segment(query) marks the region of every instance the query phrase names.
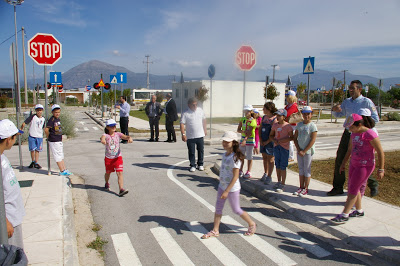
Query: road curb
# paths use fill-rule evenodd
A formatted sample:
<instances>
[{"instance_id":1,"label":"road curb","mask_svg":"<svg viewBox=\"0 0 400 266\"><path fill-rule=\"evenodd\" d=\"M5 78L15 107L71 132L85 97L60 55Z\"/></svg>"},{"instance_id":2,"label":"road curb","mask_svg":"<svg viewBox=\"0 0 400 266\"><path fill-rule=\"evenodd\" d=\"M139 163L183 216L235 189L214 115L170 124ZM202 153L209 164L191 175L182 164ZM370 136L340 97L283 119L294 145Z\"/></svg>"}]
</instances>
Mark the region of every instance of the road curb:
<instances>
[{"instance_id":1,"label":"road curb","mask_svg":"<svg viewBox=\"0 0 400 266\"><path fill-rule=\"evenodd\" d=\"M382 247L376 247L376 244L370 241L363 241L357 236L352 235L336 229L334 225L331 225L325 221L317 217L310 215L310 213L304 210L293 208L280 199L279 194L274 193L266 189L261 185L256 184L250 180L246 180L240 179L241 187L246 191L256 197L272 205L293 215L302 221L312 225L340 239L350 246L354 246L359 249L363 250L373 255L375 255L392 263L400 265L400 254L397 250L386 249ZM219 173L220 165L216 161L211 168L217 176Z\"/></svg>"},{"instance_id":2,"label":"road curb","mask_svg":"<svg viewBox=\"0 0 400 266\"><path fill-rule=\"evenodd\" d=\"M98 124L102 127L106 127L105 126L104 122L100 120L95 117L90 113L86 111L85 112L86 116L87 115Z\"/></svg>"}]
</instances>

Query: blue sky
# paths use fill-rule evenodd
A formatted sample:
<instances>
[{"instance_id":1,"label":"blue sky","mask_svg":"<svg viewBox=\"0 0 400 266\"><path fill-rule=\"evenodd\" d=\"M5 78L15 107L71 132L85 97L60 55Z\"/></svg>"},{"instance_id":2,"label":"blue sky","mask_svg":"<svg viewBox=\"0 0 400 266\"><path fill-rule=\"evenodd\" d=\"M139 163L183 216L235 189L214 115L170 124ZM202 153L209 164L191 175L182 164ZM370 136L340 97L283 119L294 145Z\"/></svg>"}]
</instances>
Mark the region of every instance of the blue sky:
<instances>
[{"instance_id":1,"label":"blue sky","mask_svg":"<svg viewBox=\"0 0 400 266\"><path fill-rule=\"evenodd\" d=\"M333 71L339 71L345 69L354 74L370 75L381 78L400 77L400 37L397 18L400 11L400 1L395 0L373 1L368 0L304 1L288 0L284 1L268 0L204 0L200 1L186 0L161 0L127 1L86 0L82 1L70 0L26 0L21 6L17 6L17 23L18 31L23 25L27 31L26 41L39 32L52 34L63 44L63 58L53 66L53 70L64 72L81 63L95 59L125 67L132 71L142 73L146 72L145 54L151 55L150 73L164 75L183 73L187 77L207 77L207 69L210 64L216 65L216 79L241 79L243 75L234 63L235 53L242 44L252 45L257 54L257 64L246 76L251 80L263 80L266 74L272 76L272 64L280 65L276 73L276 79L284 79L289 75L294 75L302 72L303 57L315 56L315 68ZM0 0L0 43L14 34L14 20L13 7L5 2ZM9 48L14 38L0 45L0 80L12 79L12 69L9 58ZM27 56L27 77L32 78L33 61ZM22 76L22 55L21 32L18 36L19 48L20 72ZM35 65L35 77L43 77L43 67Z\"/></svg>"}]
</instances>

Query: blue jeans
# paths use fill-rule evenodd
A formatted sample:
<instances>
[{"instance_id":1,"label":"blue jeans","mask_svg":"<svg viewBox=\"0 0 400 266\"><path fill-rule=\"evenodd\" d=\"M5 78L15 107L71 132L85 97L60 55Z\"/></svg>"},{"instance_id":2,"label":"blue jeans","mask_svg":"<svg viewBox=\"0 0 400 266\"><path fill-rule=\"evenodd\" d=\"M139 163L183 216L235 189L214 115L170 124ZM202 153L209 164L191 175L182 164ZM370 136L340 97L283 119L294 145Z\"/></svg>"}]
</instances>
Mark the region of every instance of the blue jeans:
<instances>
[{"instance_id":1,"label":"blue jeans","mask_svg":"<svg viewBox=\"0 0 400 266\"><path fill-rule=\"evenodd\" d=\"M289 150L287 150L281 146L279 145L277 146L275 146L274 149L275 165L277 169L286 170L286 169L288 165L289 154Z\"/></svg>"},{"instance_id":2,"label":"blue jeans","mask_svg":"<svg viewBox=\"0 0 400 266\"><path fill-rule=\"evenodd\" d=\"M195 159L195 149L197 145L198 156L197 165L199 166L203 166L204 150L204 139L202 136L201 138L187 139L188 154L191 168L196 166Z\"/></svg>"}]
</instances>

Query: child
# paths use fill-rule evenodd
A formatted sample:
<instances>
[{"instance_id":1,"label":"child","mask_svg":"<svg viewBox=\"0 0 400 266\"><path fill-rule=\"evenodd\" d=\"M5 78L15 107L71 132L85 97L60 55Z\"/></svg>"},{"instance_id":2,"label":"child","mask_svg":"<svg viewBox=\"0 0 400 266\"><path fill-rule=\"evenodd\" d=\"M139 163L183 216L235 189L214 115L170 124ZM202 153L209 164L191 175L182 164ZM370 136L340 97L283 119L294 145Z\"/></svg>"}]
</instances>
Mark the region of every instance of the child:
<instances>
[{"instance_id":1,"label":"child","mask_svg":"<svg viewBox=\"0 0 400 266\"><path fill-rule=\"evenodd\" d=\"M101 143L105 145L105 166L106 170L105 177L105 190L109 191L110 189L109 179L112 172L116 172L118 178L119 192L119 196L121 197L128 193L128 190L123 188L123 160L121 155L120 144L120 139L125 140L132 144L132 138L121 133L116 131L116 123L114 119L110 119L106 121L105 133L100 137Z\"/></svg>"},{"instance_id":2,"label":"child","mask_svg":"<svg viewBox=\"0 0 400 266\"><path fill-rule=\"evenodd\" d=\"M315 142L317 135L317 128L315 124L311 121L313 109L309 106L305 106L302 110L303 122L299 122L296 127L294 138L294 142L297 150L297 159L299 170L299 177L300 185L299 189L292 194L302 197L308 195L308 187L310 182L311 176L311 167L312 157L314 153L315 147Z\"/></svg>"},{"instance_id":3,"label":"child","mask_svg":"<svg viewBox=\"0 0 400 266\"><path fill-rule=\"evenodd\" d=\"M215 209L214 224L213 230L202 236L201 239L207 239L211 237L219 237L219 227L221 220L223 207L227 198L229 199L229 202L234 213L237 214L248 223L248 231L243 234L246 236L252 236L256 231L256 225L247 213L240 208L240 194L239 169L243 155L240 149L239 144L236 139L238 135L234 132L228 130L222 137L222 145L226 152L223 156L220 171L220 182L218 188L216 207Z\"/></svg>"},{"instance_id":4,"label":"child","mask_svg":"<svg viewBox=\"0 0 400 266\"><path fill-rule=\"evenodd\" d=\"M45 133L49 143L49 147L58 166L60 171L60 176L68 176L73 174L66 169L64 161L63 145L62 140L62 130L60 118L61 108L59 105L55 104L52 107L52 117L48 121L45 129Z\"/></svg>"},{"instance_id":5,"label":"child","mask_svg":"<svg viewBox=\"0 0 400 266\"><path fill-rule=\"evenodd\" d=\"M260 149L263 159L264 173L261 180L265 185L269 185L272 180L272 174L274 166L273 143L274 142L269 139L272 126L275 122L277 124L276 117L274 114L277 110L273 102L268 102L264 104L263 110L264 114L261 123L261 129L259 133L261 140L260 145Z\"/></svg>"},{"instance_id":6,"label":"child","mask_svg":"<svg viewBox=\"0 0 400 266\"><path fill-rule=\"evenodd\" d=\"M281 193L284 189L286 178L286 169L288 165L289 153L289 143L293 137L293 129L289 123L285 122L285 118L287 115L286 109L280 109L275 112L277 119L277 123L273 124L270 135L270 140L274 142L274 149L273 151L275 159L275 163L277 175L278 182L274 186L275 191Z\"/></svg>"},{"instance_id":7,"label":"child","mask_svg":"<svg viewBox=\"0 0 400 266\"><path fill-rule=\"evenodd\" d=\"M0 146L2 174L5 206L6 223L8 238L8 244L23 248L22 225L23 216L25 215L24 203L21 194L20 186L10 163L4 153L5 150L10 150L13 146L16 140L16 135L24 133L18 129L9 119L0 120Z\"/></svg>"},{"instance_id":8,"label":"child","mask_svg":"<svg viewBox=\"0 0 400 266\"><path fill-rule=\"evenodd\" d=\"M375 166L375 158L374 154L376 149L378 160L378 165L377 178L381 180L384 176L384 153L377 133L372 129L375 125L374 121L371 117L371 110L362 107L357 114L353 113L346 122L344 126L350 128L348 129L352 132L347 153L340 167L340 172L345 170L346 163L350 158L348 186L348 193L343 212L331 220L333 223L342 224L348 221L349 217L360 217L364 216L364 211L362 210L361 201L364 194L368 178L374 170ZM355 205L356 209L350 213L351 209Z\"/></svg>"},{"instance_id":9,"label":"child","mask_svg":"<svg viewBox=\"0 0 400 266\"><path fill-rule=\"evenodd\" d=\"M253 117L256 121L257 125L255 129L255 139L254 154L259 154L259 130L261 123L262 118L260 117L259 112L255 107L253 110Z\"/></svg>"},{"instance_id":10,"label":"child","mask_svg":"<svg viewBox=\"0 0 400 266\"><path fill-rule=\"evenodd\" d=\"M41 104L37 104L35 107L36 114L32 114L23 122L21 126L21 130L23 130L26 124L31 123L29 130L29 135L28 140L29 146L29 150L31 154L32 161L28 168L34 167L38 169L42 168L38 163L39 158L39 154L42 150L43 146L43 130L45 123L45 119L42 115L43 111L43 107Z\"/></svg>"},{"instance_id":11,"label":"child","mask_svg":"<svg viewBox=\"0 0 400 266\"><path fill-rule=\"evenodd\" d=\"M242 133L241 140L240 148L248 162L247 166L247 172L243 175L244 158L242 161L240 169L239 176L247 179L251 178L251 172L253 155L253 151L255 143L255 129L257 125L256 120L252 118L253 108L251 105L245 105L244 108L245 117L243 117L239 123L237 130L238 133Z\"/></svg>"}]
</instances>

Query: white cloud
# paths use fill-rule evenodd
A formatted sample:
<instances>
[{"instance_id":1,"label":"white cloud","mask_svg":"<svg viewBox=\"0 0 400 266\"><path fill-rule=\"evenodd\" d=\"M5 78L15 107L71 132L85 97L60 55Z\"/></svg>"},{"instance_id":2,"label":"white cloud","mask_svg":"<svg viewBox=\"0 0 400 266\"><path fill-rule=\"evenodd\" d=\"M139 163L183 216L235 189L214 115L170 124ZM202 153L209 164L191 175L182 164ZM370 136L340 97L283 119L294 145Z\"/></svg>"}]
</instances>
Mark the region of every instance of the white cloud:
<instances>
[{"instance_id":1,"label":"white cloud","mask_svg":"<svg viewBox=\"0 0 400 266\"><path fill-rule=\"evenodd\" d=\"M192 61L178 60L176 63L181 66L184 67L202 67L203 65L203 63L199 61Z\"/></svg>"}]
</instances>

